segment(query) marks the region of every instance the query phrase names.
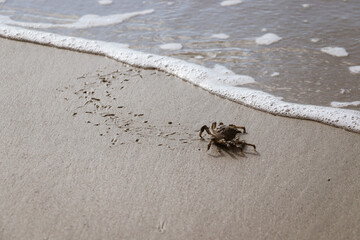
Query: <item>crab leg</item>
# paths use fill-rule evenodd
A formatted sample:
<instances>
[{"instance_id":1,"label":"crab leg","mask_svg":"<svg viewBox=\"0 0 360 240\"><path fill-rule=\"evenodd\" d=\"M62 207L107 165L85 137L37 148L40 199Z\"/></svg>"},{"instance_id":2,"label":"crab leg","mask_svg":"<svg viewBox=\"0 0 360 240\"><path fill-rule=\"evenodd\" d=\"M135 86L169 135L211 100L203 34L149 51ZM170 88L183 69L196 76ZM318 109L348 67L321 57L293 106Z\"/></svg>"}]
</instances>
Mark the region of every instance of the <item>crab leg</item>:
<instances>
[{"instance_id":1,"label":"crab leg","mask_svg":"<svg viewBox=\"0 0 360 240\"><path fill-rule=\"evenodd\" d=\"M242 133L246 133L246 131L245 127L233 125L234 124L231 124L228 126L240 129L243 129L244 132Z\"/></svg>"},{"instance_id":2,"label":"crab leg","mask_svg":"<svg viewBox=\"0 0 360 240\"><path fill-rule=\"evenodd\" d=\"M203 138L202 135L203 131L205 131L210 135L214 137L215 137L214 134L211 133L209 129L205 124L203 127L202 125L199 135L202 139Z\"/></svg>"},{"instance_id":3,"label":"crab leg","mask_svg":"<svg viewBox=\"0 0 360 240\"><path fill-rule=\"evenodd\" d=\"M215 142L215 140L213 139L211 139L207 147L207 152L209 150L213 142Z\"/></svg>"},{"instance_id":4,"label":"crab leg","mask_svg":"<svg viewBox=\"0 0 360 240\"><path fill-rule=\"evenodd\" d=\"M227 141L223 139L218 140L214 138L212 138L209 143L207 149L208 150L209 150L212 144L213 143L217 143L222 145L226 145L228 148L232 145L234 145L234 143L230 141Z\"/></svg>"},{"instance_id":5,"label":"crab leg","mask_svg":"<svg viewBox=\"0 0 360 240\"><path fill-rule=\"evenodd\" d=\"M215 140L216 142L220 144L225 145L229 148L233 143L231 141L227 141L223 139L219 139L221 140Z\"/></svg>"},{"instance_id":6,"label":"crab leg","mask_svg":"<svg viewBox=\"0 0 360 240\"><path fill-rule=\"evenodd\" d=\"M252 146L256 152L256 146L253 144L251 144L247 143L243 140L239 142L238 138L236 141L236 144L240 144L242 148L247 145L248 146Z\"/></svg>"},{"instance_id":7,"label":"crab leg","mask_svg":"<svg viewBox=\"0 0 360 240\"><path fill-rule=\"evenodd\" d=\"M246 145L251 146L255 149L253 150L256 151L256 146L253 144L244 143Z\"/></svg>"},{"instance_id":8,"label":"crab leg","mask_svg":"<svg viewBox=\"0 0 360 240\"><path fill-rule=\"evenodd\" d=\"M213 132L215 132L216 126L217 125L216 122L213 122L211 126L212 133Z\"/></svg>"}]
</instances>

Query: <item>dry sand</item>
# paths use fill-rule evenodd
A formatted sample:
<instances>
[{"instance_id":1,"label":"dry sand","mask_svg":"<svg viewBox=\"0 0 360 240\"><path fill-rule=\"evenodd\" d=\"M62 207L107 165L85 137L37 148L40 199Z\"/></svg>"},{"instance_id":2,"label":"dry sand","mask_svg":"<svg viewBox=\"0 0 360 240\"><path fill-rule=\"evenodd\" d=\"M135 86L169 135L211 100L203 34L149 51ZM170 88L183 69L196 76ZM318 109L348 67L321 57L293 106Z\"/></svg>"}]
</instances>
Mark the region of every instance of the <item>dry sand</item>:
<instances>
[{"instance_id":1,"label":"dry sand","mask_svg":"<svg viewBox=\"0 0 360 240\"><path fill-rule=\"evenodd\" d=\"M0 39L1 69L0 108L1 112L0 125L0 239L357 239L360 234L360 135L315 122L279 117L248 108L213 95L188 83L162 72L134 68L103 57L4 39ZM206 153L207 141L200 141L197 132L203 124L209 125L214 120L246 126L248 133L242 137L248 142L256 144L259 154L255 154L250 147L243 156L238 152L219 150L214 146Z\"/></svg>"}]
</instances>

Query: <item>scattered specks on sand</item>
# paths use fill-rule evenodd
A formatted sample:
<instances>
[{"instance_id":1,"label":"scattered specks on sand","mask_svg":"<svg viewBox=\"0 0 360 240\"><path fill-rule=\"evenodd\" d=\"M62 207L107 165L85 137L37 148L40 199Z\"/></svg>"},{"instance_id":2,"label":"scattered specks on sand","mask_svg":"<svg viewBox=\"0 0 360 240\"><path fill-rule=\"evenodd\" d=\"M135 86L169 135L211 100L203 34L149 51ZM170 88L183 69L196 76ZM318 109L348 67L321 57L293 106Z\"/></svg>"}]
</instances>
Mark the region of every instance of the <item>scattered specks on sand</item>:
<instances>
[{"instance_id":1,"label":"scattered specks on sand","mask_svg":"<svg viewBox=\"0 0 360 240\"><path fill-rule=\"evenodd\" d=\"M85 74L79 77L74 78L74 85L56 89L66 100L69 106L68 110L75 119L83 119L89 128L93 129L99 139L94 141L103 141L107 142L108 146L113 148L117 145L132 144L156 144L155 146L164 146L170 150L175 150L178 143L188 143L198 138L196 133L189 133L189 129L180 125L180 123L174 124L173 121L162 122L157 122L150 119L146 112L140 112L132 108L131 104L125 104L123 90L126 85L136 84L136 81L142 81L144 75L141 71L134 68L130 68L123 72L117 70L112 72L99 69L96 74ZM151 140L150 136L152 137L156 136L156 141ZM126 113L123 109L127 109Z\"/></svg>"}]
</instances>

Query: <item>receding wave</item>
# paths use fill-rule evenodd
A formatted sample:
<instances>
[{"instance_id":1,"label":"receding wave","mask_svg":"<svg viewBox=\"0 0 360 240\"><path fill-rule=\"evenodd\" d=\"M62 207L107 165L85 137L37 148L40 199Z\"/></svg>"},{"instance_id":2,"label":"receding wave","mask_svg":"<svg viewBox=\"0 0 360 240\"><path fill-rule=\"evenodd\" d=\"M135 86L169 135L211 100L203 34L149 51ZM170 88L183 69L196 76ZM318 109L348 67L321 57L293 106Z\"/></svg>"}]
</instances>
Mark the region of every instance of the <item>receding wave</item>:
<instances>
[{"instance_id":1,"label":"receding wave","mask_svg":"<svg viewBox=\"0 0 360 240\"><path fill-rule=\"evenodd\" d=\"M101 16L90 14L85 15L81 17L75 21L71 23L58 24L50 23L23 22L19 21L12 20L9 16L0 16L0 23L23 27L43 29L52 28L61 28L78 29L82 29L94 27L106 26L120 23L126 20L136 16L149 14L155 11L152 9L147 10L120 14L115 14L111 15Z\"/></svg>"},{"instance_id":2,"label":"receding wave","mask_svg":"<svg viewBox=\"0 0 360 240\"><path fill-rule=\"evenodd\" d=\"M155 68L167 72L192 83L212 93L256 109L282 116L312 120L339 127L356 132L360 132L360 112L352 110L291 103L285 102L280 98L264 92L243 87L238 87L241 85L255 82L251 76L238 75L229 70L224 67L218 65L213 68L208 68L174 58L141 52L126 48L126 45L115 43L98 41L72 37L64 36L52 33L42 32L4 25L0 25L0 36L7 38L31 42L95 54L103 55L128 64L144 68Z\"/></svg>"}]
</instances>

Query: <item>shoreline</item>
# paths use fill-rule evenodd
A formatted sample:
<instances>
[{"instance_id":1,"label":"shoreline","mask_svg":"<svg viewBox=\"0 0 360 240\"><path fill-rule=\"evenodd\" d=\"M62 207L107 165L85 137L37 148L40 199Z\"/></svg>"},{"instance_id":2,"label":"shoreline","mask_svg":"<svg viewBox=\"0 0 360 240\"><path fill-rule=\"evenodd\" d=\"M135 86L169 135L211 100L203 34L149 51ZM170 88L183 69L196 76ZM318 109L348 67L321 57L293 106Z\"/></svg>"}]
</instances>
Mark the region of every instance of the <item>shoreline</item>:
<instances>
[{"instance_id":1,"label":"shoreline","mask_svg":"<svg viewBox=\"0 0 360 240\"><path fill-rule=\"evenodd\" d=\"M333 125L319 121L311 119L303 118L300 117L298 118L291 116L285 116L259 109L250 105L247 105L243 103L241 103L233 99L226 98L225 96L212 92L207 92L210 94L220 98L224 100L234 102L232 103L238 104L244 107L252 109L256 111L260 111L264 113L272 115L276 117L280 117L305 121L308 121L317 123L347 131L353 133L359 133L360 135L360 132L349 129L339 126ZM62 50L71 51L84 54L88 54L107 58L107 56L101 54L89 52L85 52L80 50L73 49L69 49L64 47L57 47L50 44L47 45L45 44L34 42L22 40L3 37L0 37L0 39L5 39L11 41L15 41L23 43L28 43L46 47L55 48ZM135 66L128 64L124 62L118 61L116 59L108 58L110 59L120 63L121 64L128 65L135 68L139 68L145 70L153 70L157 71L162 72L165 74L170 74L174 77L177 78L182 81L193 85L193 86L201 88L201 87L195 84L191 83L184 79L178 78L177 76L162 70L151 67L148 68L140 66ZM357 111L355 110L349 110L352 111ZM321 107L323 106L318 106Z\"/></svg>"},{"instance_id":2,"label":"shoreline","mask_svg":"<svg viewBox=\"0 0 360 240\"><path fill-rule=\"evenodd\" d=\"M284 102L280 98L264 92L243 87L234 87L230 85L236 83L241 85L255 81L249 76L239 75L223 74L215 69L211 69L183 61L178 59L139 52L128 48L123 44L105 42L72 37L63 36L56 34L0 25L0 36L6 38L28 42L34 42L40 44L98 55L102 55L121 62L146 69L158 69L171 74L180 78L214 94L255 109L280 116L314 121L360 133L360 111L321 106L306 105ZM230 84L228 86L219 84L221 82Z\"/></svg>"},{"instance_id":3,"label":"shoreline","mask_svg":"<svg viewBox=\"0 0 360 240\"><path fill-rule=\"evenodd\" d=\"M2 86L0 96L2 113L0 141L3 147L0 151L0 212L0 239L61 239L65 238L78 239L207 239L212 238L249 239L288 238L299 239L356 239L360 234L358 221L360 217L359 192L360 182L359 178L360 134L316 122L276 116L247 107L208 93L188 82L179 80L175 76L156 70L135 68L102 56L88 54L0 38ZM223 150L219 152L215 145L207 152L208 134L203 142L198 135L202 125L209 125L214 121L245 126L248 133L242 136L245 141L256 145L258 153L249 148L243 153Z\"/></svg>"}]
</instances>

